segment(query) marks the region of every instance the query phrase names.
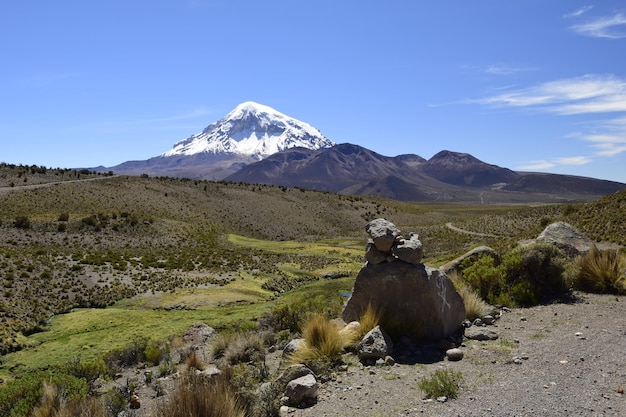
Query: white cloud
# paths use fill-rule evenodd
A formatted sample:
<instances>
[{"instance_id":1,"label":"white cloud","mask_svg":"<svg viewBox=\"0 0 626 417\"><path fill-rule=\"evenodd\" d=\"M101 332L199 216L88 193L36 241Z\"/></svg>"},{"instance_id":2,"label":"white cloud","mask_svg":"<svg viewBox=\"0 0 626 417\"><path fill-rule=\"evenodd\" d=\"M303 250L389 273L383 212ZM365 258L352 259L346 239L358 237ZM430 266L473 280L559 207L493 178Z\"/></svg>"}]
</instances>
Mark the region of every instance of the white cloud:
<instances>
[{"instance_id":1,"label":"white cloud","mask_svg":"<svg viewBox=\"0 0 626 417\"><path fill-rule=\"evenodd\" d=\"M626 17L621 13L616 13L615 15L611 16L600 17L586 23L570 26L570 29L581 35L593 37L615 39L626 38Z\"/></svg>"},{"instance_id":2,"label":"white cloud","mask_svg":"<svg viewBox=\"0 0 626 417\"><path fill-rule=\"evenodd\" d=\"M578 17L586 13L592 9L593 9L593 6L587 5L589 6L584 6L572 12L563 15L564 18L569 18Z\"/></svg>"},{"instance_id":3,"label":"white cloud","mask_svg":"<svg viewBox=\"0 0 626 417\"><path fill-rule=\"evenodd\" d=\"M544 83L524 89L514 90L481 99L475 101L485 104L519 107L539 106L546 111L563 114L601 113L606 112L621 112L626 111L626 80L609 75L587 75L580 77L554 81Z\"/></svg>"},{"instance_id":4,"label":"white cloud","mask_svg":"<svg viewBox=\"0 0 626 417\"><path fill-rule=\"evenodd\" d=\"M553 161L561 165L584 165L590 163L592 160L592 158L585 156L578 156L576 157L567 157L557 158Z\"/></svg>"},{"instance_id":5,"label":"white cloud","mask_svg":"<svg viewBox=\"0 0 626 417\"><path fill-rule=\"evenodd\" d=\"M552 168L556 165L555 164L546 160L538 160L534 161L530 161L529 163L517 167L518 170L544 170Z\"/></svg>"},{"instance_id":6,"label":"white cloud","mask_svg":"<svg viewBox=\"0 0 626 417\"><path fill-rule=\"evenodd\" d=\"M552 160L534 161L522 168L529 169L546 169L558 165L582 165L590 162L593 157L602 156L613 156L626 152L626 80L612 75L587 75L580 77L552 81L521 89L508 89L500 93L470 102L496 106L533 109L537 111L567 116L574 115L589 115L609 113L616 114L616 117L606 120L594 120L584 123L589 125L588 132L583 131L569 136L589 143L596 150L592 156L587 156L568 158L556 158Z\"/></svg>"}]
</instances>

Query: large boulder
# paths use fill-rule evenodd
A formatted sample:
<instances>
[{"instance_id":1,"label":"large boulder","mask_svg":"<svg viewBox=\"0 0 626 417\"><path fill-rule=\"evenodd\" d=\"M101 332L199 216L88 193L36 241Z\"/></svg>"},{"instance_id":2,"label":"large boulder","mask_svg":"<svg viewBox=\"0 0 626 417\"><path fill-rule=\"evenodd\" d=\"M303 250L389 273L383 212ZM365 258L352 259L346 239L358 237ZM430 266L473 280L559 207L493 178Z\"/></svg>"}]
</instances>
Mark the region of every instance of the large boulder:
<instances>
[{"instance_id":1,"label":"large boulder","mask_svg":"<svg viewBox=\"0 0 626 417\"><path fill-rule=\"evenodd\" d=\"M553 244L566 252L569 256L575 256L579 254L588 252L591 248L594 242L573 226L564 222L556 222L547 226L540 234L535 241L541 243L548 243Z\"/></svg>"},{"instance_id":2,"label":"large boulder","mask_svg":"<svg viewBox=\"0 0 626 417\"><path fill-rule=\"evenodd\" d=\"M357 276L351 296L346 305L342 314L343 320L347 322L360 320L361 315L370 305L381 314L381 326L393 337L407 336L415 339L436 340L452 337L458 337L465 314L465 307L462 299L456 291L449 277L438 270L430 268L422 264L417 265L401 261L373 265L367 262Z\"/></svg>"}]
</instances>

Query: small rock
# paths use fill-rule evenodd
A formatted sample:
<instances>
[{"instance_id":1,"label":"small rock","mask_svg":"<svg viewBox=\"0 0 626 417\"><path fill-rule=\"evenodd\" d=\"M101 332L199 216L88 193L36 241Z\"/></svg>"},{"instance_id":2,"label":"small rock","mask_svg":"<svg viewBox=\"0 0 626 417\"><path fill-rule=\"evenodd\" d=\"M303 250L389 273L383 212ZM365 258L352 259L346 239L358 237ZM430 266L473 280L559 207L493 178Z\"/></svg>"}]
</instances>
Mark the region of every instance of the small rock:
<instances>
[{"instance_id":1,"label":"small rock","mask_svg":"<svg viewBox=\"0 0 626 417\"><path fill-rule=\"evenodd\" d=\"M473 327L465 330L465 337L469 339L482 341L489 340L495 340L499 337L497 333L491 330L481 327Z\"/></svg>"},{"instance_id":2,"label":"small rock","mask_svg":"<svg viewBox=\"0 0 626 417\"><path fill-rule=\"evenodd\" d=\"M441 397L437 397L437 401L441 403L443 403L447 402L448 398L445 396L439 396Z\"/></svg>"},{"instance_id":3,"label":"small rock","mask_svg":"<svg viewBox=\"0 0 626 417\"><path fill-rule=\"evenodd\" d=\"M446 355L449 361L457 361L462 360L464 356L464 352L461 349L455 348L451 349L446 350Z\"/></svg>"},{"instance_id":4,"label":"small rock","mask_svg":"<svg viewBox=\"0 0 626 417\"><path fill-rule=\"evenodd\" d=\"M392 357L388 355L389 356L386 356L384 361L386 366L391 366L395 365L395 359Z\"/></svg>"},{"instance_id":5,"label":"small rock","mask_svg":"<svg viewBox=\"0 0 626 417\"><path fill-rule=\"evenodd\" d=\"M138 396L134 394L130 397L130 408L133 409L139 409L141 406L140 400Z\"/></svg>"},{"instance_id":6,"label":"small rock","mask_svg":"<svg viewBox=\"0 0 626 417\"><path fill-rule=\"evenodd\" d=\"M488 325L490 325L494 324L495 320L495 318L494 317L490 315L485 315L487 316L482 317L482 322Z\"/></svg>"}]
</instances>

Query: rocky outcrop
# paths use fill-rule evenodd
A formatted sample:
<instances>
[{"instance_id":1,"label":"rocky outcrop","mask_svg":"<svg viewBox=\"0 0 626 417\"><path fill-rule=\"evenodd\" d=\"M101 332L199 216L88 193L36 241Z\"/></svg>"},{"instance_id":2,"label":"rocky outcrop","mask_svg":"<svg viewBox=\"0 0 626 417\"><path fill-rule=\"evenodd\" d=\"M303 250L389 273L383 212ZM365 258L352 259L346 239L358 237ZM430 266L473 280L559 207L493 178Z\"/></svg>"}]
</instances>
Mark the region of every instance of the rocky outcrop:
<instances>
[{"instance_id":1,"label":"rocky outcrop","mask_svg":"<svg viewBox=\"0 0 626 417\"><path fill-rule=\"evenodd\" d=\"M540 233L536 240L537 243L548 243L553 244L566 252L569 256L575 256L579 254L588 252L594 243L589 238L579 231L573 226L564 222L557 222L549 225Z\"/></svg>"},{"instance_id":2,"label":"rocky outcrop","mask_svg":"<svg viewBox=\"0 0 626 417\"><path fill-rule=\"evenodd\" d=\"M465 318L465 310L463 302L447 275L435 269L430 268L421 263L422 249L416 234L404 234L392 223L382 219L377 219L368 224L366 229L371 239L366 256L367 262L357 276L351 296L346 305L342 314L343 320L347 322L359 320L363 312L371 305L381 316L381 326L394 338L402 336L425 340L438 340L443 338L458 337L461 332L461 324Z\"/></svg>"}]
</instances>

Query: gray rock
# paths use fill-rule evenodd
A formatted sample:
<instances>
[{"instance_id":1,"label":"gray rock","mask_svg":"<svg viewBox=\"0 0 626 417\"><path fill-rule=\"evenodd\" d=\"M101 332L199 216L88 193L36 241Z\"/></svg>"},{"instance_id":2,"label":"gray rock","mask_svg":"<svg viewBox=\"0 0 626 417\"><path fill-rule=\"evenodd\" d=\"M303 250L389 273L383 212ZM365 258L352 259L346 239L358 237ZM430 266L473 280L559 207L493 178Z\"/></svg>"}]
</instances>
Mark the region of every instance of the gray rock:
<instances>
[{"instance_id":1,"label":"gray rock","mask_svg":"<svg viewBox=\"0 0 626 417\"><path fill-rule=\"evenodd\" d=\"M204 323L195 323L188 328L182 336L182 340L184 343L197 346L206 345L209 341L217 336L217 332L212 328Z\"/></svg>"},{"instance_id":2,"label":"gray rock","mask_svg":"<svg viewBox=\"0 0 626 417\"><path fill-rule=\"evenodd\" d=\"M387 261L387 254L384 253L378 250L370 238L366 247L366 251L365 255L366 261L372 264L378 264Z\"/></svg>"},{"instance_id":3,"label":"gray rock","mask_svg":"<svg viewBox=\"0 0 626 417\"><path fill-rule=\"evenodd\" d=\"M381 323L385 323L385 330L394 337L407 336L418 339L440 340L453 336L460 332L461 324L465 318L465 309L463 301L455 289L450 279L439 271L421 264L415 265L404 262L393 262L374 265L368 263L360 271L356 278L352 294L345 307L342 316L344 322L358 321L363 313L370 305L382 314Z\"/></svg>"},{"instance_id":4,"label":"gray rock","mask_svg":"<svg viewBox=\"0 0 626 417\"><path fill-rule=\"evenodd\" d=\"M297 339L292 340L284 347L283 352L283 356L287 356L293 353L301 348L305 342L305 339L301 338Z\"/></svg>"},{"instance_id":5,"label":"gray rock","mask_svg":"<svg viewBox=\"0 0 626 417\"><path fill-rule=\"evenodd\" d=\"M392 252L394 256L403 261L416 265L420 263L422 258L423 250L421 241L418 238L418 234L412 234L406 239L401 239L397 240L395 245L392 248Z\"/></svg>"},{"instance_id":6,"label":"gray rock","mask_svg":"<svg viewBox=\"0 0 626 417\"><path fill-rule=\"evenodd\" d=\"M489 315L487 315L482 317L481 321L487 325L492 325L494 324L496 320L493 316Z\"/></svg>"},{"instance_id":7,"label":"gray rock","mask_svg":"<svg viewBox=\"0 0 626 417\"><path fill-rule=\"evenodd\" d=\"M483 327L476 327L474 326L465 330L464 336L468 339L483 341L488 340L495 340L499 337L497 333L491 330L487 329Z\"/></svg>"},{"instance_id":8,"label":"gray rock","mask_svg":"<svg viewBox=\"0 0 626 417\"><path fill-rule=\"evenodd\" d=\"M462 360L464 356L464 352L460 349L457 348L447 349L446 354L448 360L453 361L457 361Z\"/></svg>"},{"instance_id":9,"label":"gray rock","mask_svg":"<svg viewBox=\"0 0 626 417\"><path fill-rule=\"evenodd\" d=\"M314 375L313 371L306 366L302 364L297 364L289 366L283 372L274 382L276 384L280 387L280 391L283 391L289 382L307 375Z\"/></svg>"},{"instance_id":10,"label":"gray rock","mask_svg":"<svg viewBox=\"0 0 626 417\"><path fill-rule=\"evenodd\" d=\"M284 395L287 397L287 404L297 406L306 401L309 401L317 398L319 384L313 375L306 375L289 382L286 387Z\"/></svg>"},{"instance_id":11,"label":"gray rock","mask_svg":"<svg viewBox=\"0 0 626 417\"><path fill-rule=\"evenodd\" d=\"M366 231L370 236L374 244L379 251L386 253L390 251L394 242L396 237L400 235L401 231L392 223L384 219L380 218L369 222L366 226Z\"/></svg>"},{"instance_id":12,"label":"gray rock","mask_svg":"<svg viewBox=\"0 0 626 417\"><path fill-rule=\"evenodd\" d=\"M558 247L563 250L571 256L575 256L579 254L588 252L593 244L593 241L579 231L573 226L564 222L557 222L549 225L543 230L537 238L535 242L542 243L549 243L554 244Z\"/></svg>"},{"instance_id":13,"label":"gray rock","mask_svg":"<svg viewBox=\"0 0 626 417\"><path fill-rule=\"evenodd\" d=\"M373 360L384 359L393 352L393 343L389 335L379 326L377 326L366 334L360 342L357 349L357 354L360 360Z\"/></svg>"}]
</instances>

